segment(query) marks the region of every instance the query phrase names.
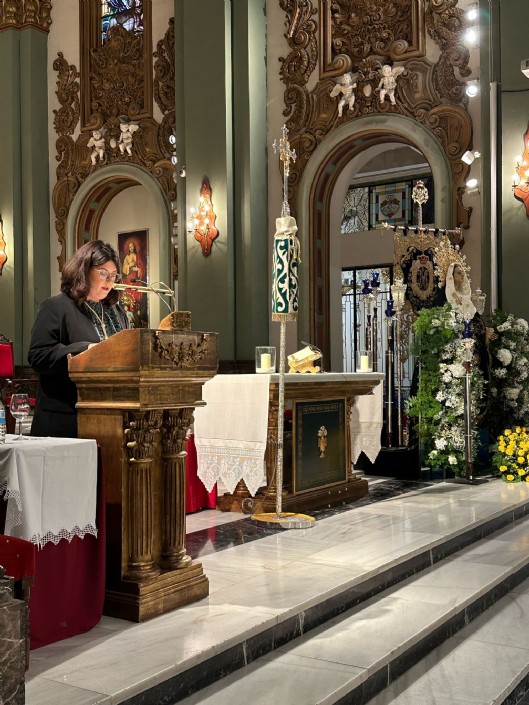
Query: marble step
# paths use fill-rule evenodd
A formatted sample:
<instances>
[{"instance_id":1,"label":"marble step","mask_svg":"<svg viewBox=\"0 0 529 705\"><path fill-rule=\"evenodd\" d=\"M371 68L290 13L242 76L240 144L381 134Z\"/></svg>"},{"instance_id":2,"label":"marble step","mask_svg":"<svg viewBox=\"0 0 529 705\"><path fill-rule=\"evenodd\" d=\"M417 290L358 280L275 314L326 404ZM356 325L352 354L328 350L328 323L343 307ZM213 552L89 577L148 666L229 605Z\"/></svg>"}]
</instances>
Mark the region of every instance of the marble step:
<instances>
[{"instance_id":1,"label":"marble step","mask_svg":"<svg viewBox=\"0 0 529 705\"><path fill-rule=\"evenodd\" d=\"M368 705L515 705L529 705L529 581L526 580L459 632L435 649L382 692L370 701Z\"/></svg>"},{"instance_id":2,"label":"marble step","mask_svg":"<svg viewBox=\"0 0 529 705\"><path fill-rule=\"evenodd\" d=\"M186 698L164 701L184 705L229 705L251 701L264 705L286 702L292 705L363 705L419 662L426 670L424 656L431 652L431 666L436 662L436 653L445 654L450 637L459 632L460 641L465 641L479 623L493 641L495 627L487 627L489 617L492 621L496 612L484 612L505 595L520 587L517 603L511 594L505 600L513 602L519 613L523 614L526 600L529 620L529 596L525 597L523 583L529 576L529 519L524 518L465 548L390 588L341 615L265 655L250 664ZM529 661L529 637L523 638L528 632L520 626L515 644L508 643L508 630L504 632L505 645L496 646L496 664L485 665L485 673L481 668L478 649L468 661L479 685L481 671L483 681L494 681L494 676L507 662L524 677ZM463 699L425 699L427 681L421 696L408 702L413 705L474 703L483 702L468 697L467 690ZM384 705L394 702L389 695L387 700L380 700Z\"/></svg>"}]
</instances>

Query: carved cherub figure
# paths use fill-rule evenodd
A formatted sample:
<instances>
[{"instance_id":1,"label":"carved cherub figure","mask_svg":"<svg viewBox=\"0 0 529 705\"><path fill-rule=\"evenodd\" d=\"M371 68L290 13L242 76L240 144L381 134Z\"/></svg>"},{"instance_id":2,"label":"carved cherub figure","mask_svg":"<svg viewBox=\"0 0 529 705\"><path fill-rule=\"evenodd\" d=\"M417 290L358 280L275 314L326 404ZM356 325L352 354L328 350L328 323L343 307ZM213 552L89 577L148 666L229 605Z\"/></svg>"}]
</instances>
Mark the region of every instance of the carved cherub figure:
<instances>
[{"instance_id":1,"label":"carved cherub figure","mask_svg":"<svg viewBox=\"0 0 529 705\"><path fill-rule=\"evenodd\" d=\"M92 137L88 140L87 146L92 149L91 156L92 165L95 165L98 158L100 162L103 162L105 158L105 141L102 130L94 130L92 133Z\"/></svg>"},{"instance_id":2,"label":"carved cherub figure","mask_svg":"<svg viewBox=\"0 0 529 705\"><path fill-rule=\"evenodd\" d=\"M386 64L382 66L380 71L381 77L377 88L380 92L380 96L379 98L381 104L384 101L387 94L392 105L396 105L395 96L395 91L397 82L397 78L406 68L402 66L394 67Z\"/></svg>"},{"instance_id":3,"label":"carved cherub figure","mask_svg":"<svg viewBox=\"0 0 529 705\"><path fill-rule=\"evenodd\" d=\"M331 91L330 96L334 98L341 94L342 94L338 104L338 116L342 117L344 107L347 103L349 111L352 111L355 103L355 96L354 89L356 88L357 84L353 76L349 73L345 73Z\"/></svg>"},{"instance_id":4,"label":"carved cherub figure","mask_svg":"<svg viewBox=\"0 0 529 705\"><path fill-rule=\"evenodd\" d=\"M132 156L133 136L134 132L139 131L139 125L136 123L129 123L123 122L119 124L121 132L118 144L121 154L125 154L125 150L129 156Z\"/></svg>"}]
</instances>

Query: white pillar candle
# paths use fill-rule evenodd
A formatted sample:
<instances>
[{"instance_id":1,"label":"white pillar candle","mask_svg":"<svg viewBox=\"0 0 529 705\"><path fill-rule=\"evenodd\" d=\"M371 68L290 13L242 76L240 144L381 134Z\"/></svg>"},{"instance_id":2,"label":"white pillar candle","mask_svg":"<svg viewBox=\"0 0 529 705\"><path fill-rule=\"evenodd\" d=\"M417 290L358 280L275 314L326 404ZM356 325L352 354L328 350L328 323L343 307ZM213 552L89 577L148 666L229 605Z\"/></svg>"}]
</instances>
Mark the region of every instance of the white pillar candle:
<instances>
[{"instance_id":1,"label":"white pillar candle","mask_svg":"<svg viewBox=\"0 0 529 705\"><path fill-rule=\"evenodd\" d=\"M360 371L369 371L370 368L369 363L369 356L367 355L361 355L360 358Z\"/></svg>"},{"instance_id":2,"label":"white pillar candle","mask_svg":"<svg viewBox=\"0 0 529 705\"><path fill-rule=\"evenodd\" d=\"M262 355L261 353L260 367L261 369L266 370L270 369L272 365L271 362L271 354L267 353L263 353Z\"/></svg>"}]
</instances>

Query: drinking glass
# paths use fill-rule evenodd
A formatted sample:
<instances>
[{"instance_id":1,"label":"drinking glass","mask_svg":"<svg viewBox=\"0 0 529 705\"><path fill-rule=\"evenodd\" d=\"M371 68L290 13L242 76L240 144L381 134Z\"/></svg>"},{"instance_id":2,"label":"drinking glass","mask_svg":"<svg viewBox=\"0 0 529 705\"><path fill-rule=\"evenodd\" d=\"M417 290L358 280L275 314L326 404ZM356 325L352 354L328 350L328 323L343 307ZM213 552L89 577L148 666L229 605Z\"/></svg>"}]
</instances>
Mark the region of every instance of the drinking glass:
<instances>
[{"instance_id":1,"label":"drinking glass","mask_svg":"<svg viewBox=\"0 0 529 705\"><path fill-rule=\"evenodd\" d=\"M10 407L11 413L18 423L18 435L13 440L19 440L23 439L21 431L21 422L30 414L30 406L29 397L27 393L14 392L11 398Z\"/></svg>"}]
</instances>

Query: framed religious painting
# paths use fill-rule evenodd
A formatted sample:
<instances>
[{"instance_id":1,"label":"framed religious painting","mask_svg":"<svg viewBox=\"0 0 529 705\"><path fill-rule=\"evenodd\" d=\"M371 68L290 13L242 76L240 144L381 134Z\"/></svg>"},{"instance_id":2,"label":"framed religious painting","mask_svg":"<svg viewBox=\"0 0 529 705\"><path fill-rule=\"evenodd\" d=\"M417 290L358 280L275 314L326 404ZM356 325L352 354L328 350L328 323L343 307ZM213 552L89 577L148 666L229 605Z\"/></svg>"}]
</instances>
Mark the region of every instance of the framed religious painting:
<instances>
[{"instance_id":1,"label":"framed religious painting","mask_svg":"<svg viewBox=\"0 0 529 705\"><path fill-rule=\"evenodd\" d=\"M370 192L370 216L371 228L378 228L383 222L387 222L392 225L404 225L410 223L412 214L411 205L411 181L400 181L393 183L381 184L371 187Z\"/></svg>"},{"instance_id":2,"label":"framed religious painting","mask_svg":"<svg viewBox=\"0 0 529 705\"><path fill-rule=\"evenodd\" d=\"M118 250L123 284L132 286L123 291L121 301L128 317L131 327L140 328L149 328L147 293L135 290L133 286L145 286L148 282L148 229L118 233Z\"/></svg>"}]
</instances>

